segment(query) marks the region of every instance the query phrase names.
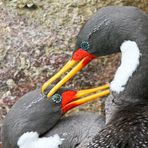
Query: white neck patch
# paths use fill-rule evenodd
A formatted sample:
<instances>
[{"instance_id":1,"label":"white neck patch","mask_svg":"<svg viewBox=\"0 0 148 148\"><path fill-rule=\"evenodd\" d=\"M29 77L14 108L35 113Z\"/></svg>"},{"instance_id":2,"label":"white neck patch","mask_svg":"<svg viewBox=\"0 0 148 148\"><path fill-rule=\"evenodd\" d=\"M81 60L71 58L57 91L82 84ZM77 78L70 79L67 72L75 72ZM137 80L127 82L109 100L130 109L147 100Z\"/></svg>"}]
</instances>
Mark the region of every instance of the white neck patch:
<instances>
[{"instance_id":1,"label":"white neck patch","mask_svg":"<svg viewBox=\"0 0 148 148\"><path fill-rule=\"evenodd\" d=\"M60 138L57 134L53 136L49 137L47 137L39 138L39 136L37 132L27 132L23 134L18 140L17 144L19 147L20 148L59 148L59 145L61 145L63 140L63 139Z\"/></svg>"},{"instance_id":2,"label":"white neck patch","mask_svg":"<svg viewBox=\"0 0 148 148\"><path fill-rule=\"evenodd\" d=\"M141 55L140 51L136 43L137 42L132 41L128 41L130 40L123 42L120 48L121 52L121 63L115 74L114 78L110 84L110 88L111 90L116 92L119 93L123 91L125 86L127 83L130 77L132 77L132 75L136 70L139 64L139 60Z\"/></svg>"}]
</instances>

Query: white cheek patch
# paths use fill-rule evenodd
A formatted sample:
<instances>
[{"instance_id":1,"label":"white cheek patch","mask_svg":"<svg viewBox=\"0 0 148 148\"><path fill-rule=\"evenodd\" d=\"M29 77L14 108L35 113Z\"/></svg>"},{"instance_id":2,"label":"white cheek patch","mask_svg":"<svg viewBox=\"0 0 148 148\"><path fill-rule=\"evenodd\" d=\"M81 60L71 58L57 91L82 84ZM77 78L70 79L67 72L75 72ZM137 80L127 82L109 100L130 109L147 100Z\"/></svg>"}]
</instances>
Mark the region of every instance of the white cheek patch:
<instances>
[{"instance_id":1,"label":"white cheek patch","mask_svg":"<svg viewBox=\"0 0 148 148\"><path fill-rule=\"evenodd\" d=\"M63 139L60 138L57 134L53 136L49 137L47 137L39 138L39 136L37 132L27 132L23 134L18 140L17 144L19 147L20 148L59 148L59 145L61 145L63 140Z\"/></svg>"},{"instance_id":2,"label":"white cheek patch","mask_svg":"<svg viewBox=\"0 0 148 148\"><path fill-rule=\"evenodd\" d=\"M137 42L131 41L127 41L123 42L120 48L121 52L121 63L115 74L114 78L110 84L110 88L111 90L116 92L119 93L123 91L125 86L127 83L130 77L132 77L132 75L136 70L139 64L139 60L141 55L140 51L136 43Z\"/></svg>"}]
</instances>

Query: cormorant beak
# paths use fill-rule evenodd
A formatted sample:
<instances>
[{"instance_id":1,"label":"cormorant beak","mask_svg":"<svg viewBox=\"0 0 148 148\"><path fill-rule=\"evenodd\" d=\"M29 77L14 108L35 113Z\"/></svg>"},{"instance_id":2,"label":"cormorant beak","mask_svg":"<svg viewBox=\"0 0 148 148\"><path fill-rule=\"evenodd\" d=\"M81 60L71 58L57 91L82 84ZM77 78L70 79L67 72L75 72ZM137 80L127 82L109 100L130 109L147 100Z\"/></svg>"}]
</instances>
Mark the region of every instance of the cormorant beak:
<instances>
[{"instance_id":1,"label":"cormorant beak","mask_svg":"<svg viewBox=\"0 0 148 148\"><path fill-rule=\"evenodd\" d=\"M76 50L73 55L72 57L60 71L58 72L46 82L43 84L42 89L42 93L46 92L45 91L51 84L52 83L57 79L63 74L67 72L70 68L74 67L67 75L52 88L47 95L47 97L49 100L51 96L63 85L70 79L79 71L89 63L92 59L96 58L95 56L91 54L80 48L81 49Z\"/></svg>"},{"instance_id":2,"label":"cormorant beak","mask_svg":"<svg viewBox=\"0 0 148 148\"><path fill-rule=\"evenodd\" d=\"M71 109L73 108L81 105L92 100L100 98L106 96L110 94L109 84L105 84L105 85L91 89L82 90L78 91L71 91L73 90L65 91L62 95L62 112L65 113Z\"/></svg>"}]
</instances>

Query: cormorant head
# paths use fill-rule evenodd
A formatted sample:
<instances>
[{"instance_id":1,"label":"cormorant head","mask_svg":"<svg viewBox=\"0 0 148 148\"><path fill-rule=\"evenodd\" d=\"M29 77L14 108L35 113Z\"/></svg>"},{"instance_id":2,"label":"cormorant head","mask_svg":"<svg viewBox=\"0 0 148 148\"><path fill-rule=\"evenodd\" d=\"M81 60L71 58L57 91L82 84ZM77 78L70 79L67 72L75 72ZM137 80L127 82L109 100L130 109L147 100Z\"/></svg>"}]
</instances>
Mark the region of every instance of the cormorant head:
<instances>
[{"instance_id":1,"label":"cormorant head","mask_svg":"<svg viewBox=\"0 0 148 148\"><path fill-rule=\"evenodd\" d=\"M69 70L70 68L74 67L63 79L50 90L47 96L49 98L63 85L92 60L99 56L103 56L118 52L120 51L120 47L124 41L128 40L136 42L139 34L140 34L140 29L141 23L140 19L142 12L137 9L138 8L132 7L121 7L109 6L111 7L106 7L101 9L94 14L84 25L81 29L78 35L78 36L75 49L71 58L65 66L49 80L43 84L42 89L42 94L47 88L47 87L63 74ZM133 29L136 28L136 30Z\"/></svg>"},{"instance_id":2,"label":"cormorant head","mask_svg":"<svg viewBox=\"0 0 148 148\"><path fill-rule=\"evenodd\" d=\"M53 95L52 95L50 99L48 101L46 94L44 94L44 98L45 97L47 102L49 102L48 105L49 103L51 107L49 107L51 112L53 112L55 115L57 111L61 116L70 110L76 107L93 100L96 99L103 98L101 97L105 96L109 94L109 86L110 85L106 84L105 85L91 89L87 89L78 91L62 87ZM52 88L52 84L49 88L49 89ZM48 90L47 91L48 93Z\"/></svg>"}]
</instances>

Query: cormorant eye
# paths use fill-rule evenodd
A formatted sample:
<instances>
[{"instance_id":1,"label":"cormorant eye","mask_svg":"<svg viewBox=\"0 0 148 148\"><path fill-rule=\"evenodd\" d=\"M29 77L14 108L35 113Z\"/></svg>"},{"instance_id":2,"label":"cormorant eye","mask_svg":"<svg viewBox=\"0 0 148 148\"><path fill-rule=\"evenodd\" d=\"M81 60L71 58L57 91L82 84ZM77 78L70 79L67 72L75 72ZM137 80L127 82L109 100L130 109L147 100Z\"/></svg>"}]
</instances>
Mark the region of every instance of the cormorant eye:
<instances>
[{"instance_id":1,"label":"cormorant eye","mask_svg":"<svg viewBox=\"0 0 148 148\"><path fill-rule=\"evenodd\" d=\"M61 95L57 94L55 94L50 98L56 103L60 103L62 99Z\"/></svg>"},{"instance_id":2,"label":"cormorant eye","mask_svg":"<svg viewBox=\"0 0 148 148\"><path fill-rule=\"evenodd\" d=\"M83 41L80 46L83 50L85 50L89 49L89 42L85 41Z\"/></svg>"}]
</instances>

